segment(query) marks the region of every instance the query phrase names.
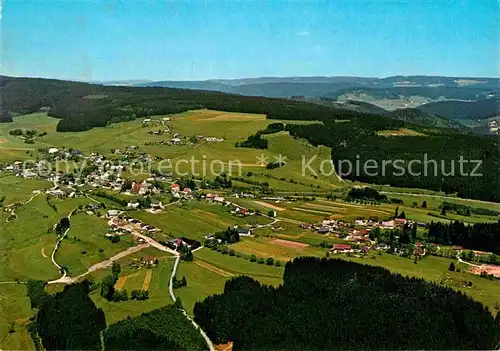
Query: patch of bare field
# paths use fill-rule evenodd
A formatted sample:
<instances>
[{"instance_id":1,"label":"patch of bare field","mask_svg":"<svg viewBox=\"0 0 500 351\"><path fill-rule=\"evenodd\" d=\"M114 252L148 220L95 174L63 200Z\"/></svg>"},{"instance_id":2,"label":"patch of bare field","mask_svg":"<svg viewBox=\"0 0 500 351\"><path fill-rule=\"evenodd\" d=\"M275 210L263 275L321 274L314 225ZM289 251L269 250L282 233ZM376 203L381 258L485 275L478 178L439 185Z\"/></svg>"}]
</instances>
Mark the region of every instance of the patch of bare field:
<instances>
[{"instance_id":1,"label":"patch of bare field","mask_svg":"<svg viewBox=\"0 0 500 351\"><path fill-rule=\"evenodd\" d=\"M8 142L8 139L4 138L5 137L0 137L0 144L3 144Z\"/></svg>"},{"instance_id":2,"label":"patch of bare field","mask_svg":"<svg viewBox=\"0 0 500 351\"><path fill-rule=\"evenodd\" d=\"M285 211L286 209L281 207L270 204L266 202L255 200L252 201L257 204L274 210L279 211Z\"/></svg>"},{"instance_id":3,"label":"patch of bare field","mask_svg":"<svg viewBox=\"0 0 500 351\"><path fill-rule=\"evenodd\" d=\"M286 240L278 239L274 239L276 240L272 240L271 243L279 245L284 247L291 248L301 249L309 246L308 244L302 243Z\"/></svg>"},{"instance_id":4,"label":"patch of bare field","mask_svg":"<svg viewBox=\"0 0 500 351\"><path fill-rule=\"evenodd\" d=\"M152 276L152 271L151 269L147 269L146 272L146 276L145 276L142 288L142 290L146 291L149 290L149 287Z\"/></svg>"},{"instance_id":5,"label":"patch of bare field","mask_svg":"<svg viewBox=\"0 0 500 351\"><path fill-rule=\"evenodd\" d=\"M500 266L488 265L482 265L478 267L474 266L470 268L470 272L474 274L480 275L483 272L487 272L485 273L490 274L500 278Z\"/></svg>"},{"instance_id":6,"label":"patch of bare field","mask_svg":"<svg viewBox=\"0 0 500 351\"><path fill-rule=\"evenodd\" d=\"M117 290L121 290L124 286L126 282L127 281L129 276L120 276L115 284L114 288Z\"/></svg>"}]
</instances>

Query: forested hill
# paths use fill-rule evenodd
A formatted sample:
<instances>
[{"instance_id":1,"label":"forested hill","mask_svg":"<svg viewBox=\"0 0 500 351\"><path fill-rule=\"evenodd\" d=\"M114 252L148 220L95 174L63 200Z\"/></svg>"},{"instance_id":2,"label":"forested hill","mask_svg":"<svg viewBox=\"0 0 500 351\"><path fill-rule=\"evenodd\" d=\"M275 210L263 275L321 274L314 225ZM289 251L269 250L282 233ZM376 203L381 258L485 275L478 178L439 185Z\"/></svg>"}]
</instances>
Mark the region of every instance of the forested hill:
<instances>
[{"instance_id":1,"label":"forested hill","mask_svg":"<svg viewBox=\"0 0 500 351\"><path fill-rule=\"evenodd\" d=\"M500 99L486 99L478 101L443 101L430 103L419 106L418 109L422 111L434 113L446 118L461 119L485 119L499 115L500 115Z\"/></svg>"},{"instance_id":2,"label":"forested hill","mask_svg":"<svg viewBox=\"0 0 500 351\"><path fill-rule=\"evenodd\" d=\"M403 109L399 109L392 111L386 115L391 118L425 126L433 127L448 128L452 128L468 132L469 128L461 123L451 119L444 118L433 113L424 111L420 109L414 108L405 108Z\"/></svg>"},{"instance_id":3,"label":"forested hill","mask_svg":"<svg viewBox=\"0 0 500 351\"><path fill-rule=\"evenodd\" d=\"M287 263L284 275L284 284L276 288L264 285L248 277L238 277L226 282L223 294L215 295L195 304L194 310L195 320L216 344L234 341L234 350L360 350L373 349L386 350L409 349L494 349L500 337L500 323L480 304L460 292L419 279L404 277L384 269L338 259L322 259L310 257L303 257Z\"/></svg>"},{"instance_id":4,"label":"forested hill","mask_svg":"<svg viewBox=\"0 0 500 351\"><path fill-rule=\"evenodd\" d=\"M349 119L365 117L364 113L299 101L234 95L208 91L149 87L108 86L75 82L33 78L14 78L2 76L0 80L0 95L2 99L2 108L12 113L28 113L36 111L43 107L49 108L49 115L61 119L57 126L58 131L82 131L116 122L125 121L148 116L183 112L189 110L203 108L234 112L267 114L269 118L310 120L315 119Z\"/></svg>"}]
</instances>

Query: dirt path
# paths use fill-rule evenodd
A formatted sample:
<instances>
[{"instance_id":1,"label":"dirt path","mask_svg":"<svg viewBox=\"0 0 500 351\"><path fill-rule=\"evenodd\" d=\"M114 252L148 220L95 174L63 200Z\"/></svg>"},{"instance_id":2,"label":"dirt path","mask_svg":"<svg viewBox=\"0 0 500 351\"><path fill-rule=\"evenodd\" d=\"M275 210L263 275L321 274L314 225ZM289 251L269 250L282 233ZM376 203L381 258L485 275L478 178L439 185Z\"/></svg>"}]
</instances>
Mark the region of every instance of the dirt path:
<instances>
[{"instance_id":1,"label":"dirt path","mask_svg":"<svg viewBox=\"0 0 500 351\"><path fill-rule=\"evenodd\" d=\"M113 256L107 260L99 262L100 263L95 264L89 268L87 272L80 276L78 277L80 277L94 271L112 266L113 262L125 257L150 246L147 242L146 244L143 244L131 247L126 250L119 253Z\"/></svg>"},{"instance_id":2,"label":"dirt path","mask_svg":"<svg viewBox=\"0 0 500 351\"><path fill-rule=\"evenodd\" d=\"M270 243L279 245L284 247L297 249L301 249L305 248L309 246L308 244L292 241L279 239L275 239L275 240L270 241Z\"/></svg>"},{"instance_id":3,"label":"dirt path","mask_svg":"<svg viewBox=\"0 0 500 351\"><path fill-rule=\"evenodd\" d=\"M41 249L41 255L45 258L49 257L45 254L45 249L43 246Z\"/></svg>"},{"instance_id":4,"label":"dirt path","mask_svg":"<svg viewBox=\"0 0 500 351\"><path fill-rule=\"evenodd\" d=\"M152 238L147 236L140 233L130 224L128 224L121 226L117 226L120 228L130 233L134 236L141 238L150 245L162 251L168 252L176 256L180 256L179 252L173 250L161 244ZM110 226L115 223L113 223L113 219L108 220L108 225Z\"/></svg>"},{"instance_id":5,"label":"dirt path","mask_svg":"<svg viewBox=\"0 0 500 351\"><path fill-rule=\"evenodd\" d=\"M255 200L252 201L257 204L265 207L268 208L278 211L285 211L286 209L281 207L270 204L266 202Z\"/></svg>"},{"instance_id":6,"label":"dirt path","mask_svg":"<svg viewBox=\"0 0 500 351\"><path fill-rule=\"evenodd\" d=\"M142 289L142 290L146 291L149 290L149 287L152 276L152 271L153 270L150 269L146 270L146 275L143 282Z\"/></svg>"},{"instance_id":7,"label":"dirt path","mask_svg":"<svg viewBox=\"0 0 500 351\"><path fill-rule=\"evenodd\" d=\"M77 281L92 272L97 270L106 268L112 266L113 262L150 246L148 243L143 244L131 247L126 250L119 253L106 260L93 265L84 273L78 276L74 277L70 277L66 276L66 272L64 272L63 276L57 280L49 281L48 284L62 283L66 284L70 284Z\"/></svg>"},{"instance_id":8,"label":"dirt path","mask_svg":"<svg viewBox=\"0 0 500 351\"><path fill-rule=\"evenodd\" d=\"M234 276L232 273L225 271L208 263L209 262L201 261L194 261L195 264L212 272L227 278Z\"/></svg>"}]
</instances>

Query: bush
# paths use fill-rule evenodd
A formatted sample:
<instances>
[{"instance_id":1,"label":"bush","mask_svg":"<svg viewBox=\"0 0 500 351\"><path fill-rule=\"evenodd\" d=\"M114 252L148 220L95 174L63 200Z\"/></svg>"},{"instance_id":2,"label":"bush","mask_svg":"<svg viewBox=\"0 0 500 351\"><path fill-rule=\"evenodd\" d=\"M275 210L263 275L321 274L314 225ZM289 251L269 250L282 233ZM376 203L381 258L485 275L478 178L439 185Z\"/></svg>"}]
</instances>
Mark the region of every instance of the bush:
<instances>
[{"instance_id":1,"label":"bush","mask_svg":"<svg viewBox=\"0 0 500 351\"><path fill-rule=\"evenodd\" d=\"M271 257L270 257L266 259L266 265L273 265L274 263L274 259Z\"/></svg>"},{"instance_id":2,"label":"bush","mask_svg":"<svg viewBox=\"0 0 500 351\"><path fill-rule=\"evenodd\" d=\"M257 260L256 256L253 254L250 256L250 262L256 262Z\"/></svg>"}]
</instances>

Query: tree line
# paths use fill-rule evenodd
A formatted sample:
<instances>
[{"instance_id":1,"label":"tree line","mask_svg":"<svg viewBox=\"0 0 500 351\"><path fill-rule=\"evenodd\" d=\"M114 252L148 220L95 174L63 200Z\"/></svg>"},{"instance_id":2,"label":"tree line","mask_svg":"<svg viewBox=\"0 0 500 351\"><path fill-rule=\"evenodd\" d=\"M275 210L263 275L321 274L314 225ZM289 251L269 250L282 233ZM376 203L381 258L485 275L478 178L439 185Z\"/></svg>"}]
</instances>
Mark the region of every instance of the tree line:
<instances>
[{"instance_id":1,"label":"tree line","mask_svg":"<svg viewBox=\"0 0 500 351\"><path fill-rule=\"evenodd\" d=\"M138 316L134 318L129 317L110 326L104 333L104 342L106 350L206 350L206 343L200 334L186 318L180 310L171 305Z\"/></svg>"},{"instance_id":2,"label":"tree line","mask_svg":"<svg viewBox=\"0 0 500 351\"><path fill-rule=\"evenodd\" d=\"M428 241L445 245L459 245L471 249L491 252L499 254L500 252L500 221L495 223L481 223L469 224L467 225L462 222L456 221L450 223L436 222L431 222L428 226Z\"/></svg>"},{"instance_id":3,"label":"tree line","mask_svg":"<svg viewBox=\"0 0 500 351\"><path fill-rule=\"evenodd\" d=\"M325 145L332 148L332 159L337 171L342 178L369 183L384 184L401 187L422 188L449 193L456 193L459 197L472 198L496 202L500 202L500 141L495 136L483 136L464 134L450 129L428 128L421 126L411 126L404 122L383 117L360 117L339 124L330 119L323 120L323 124L311 124L307 125L289 124L285 128L292 136L306 139L313 145ZM406 126L427 135L421 136L407 136L389 137L378 135L378 131L399 129ZM370 165L374 162L377 168L364 168L364 164Z\"/></svg>"}]
</instances>

